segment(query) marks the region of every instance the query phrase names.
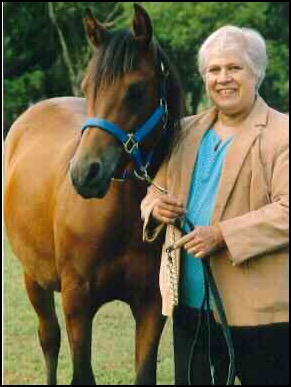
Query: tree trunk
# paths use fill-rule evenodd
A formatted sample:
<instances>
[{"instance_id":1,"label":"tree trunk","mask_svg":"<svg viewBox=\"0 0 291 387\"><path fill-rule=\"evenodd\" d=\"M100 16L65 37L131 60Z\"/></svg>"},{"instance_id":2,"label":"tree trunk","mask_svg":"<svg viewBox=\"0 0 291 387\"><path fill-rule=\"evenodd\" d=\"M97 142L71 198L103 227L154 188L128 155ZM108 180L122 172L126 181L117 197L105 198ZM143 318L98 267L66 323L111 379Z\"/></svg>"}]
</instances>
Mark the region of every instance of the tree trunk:
<instances>
[{"instance_id":1,"label":"tree trunk","mask_svg":"<svg viewBox=\"0 0 291 387\"><path fill-rule=\"evenodd\" d=\"M77 72L74 69L67 45L65 39L64 35L59 25L58 24L55 13L54 8L53 2L48 2L48 5L49 17L52 23L56 29L59 39L62 51L62 55L64 62L65 65L68 71L72 92L74 96L79 96L80 94L80 90Z\"/></svg>"}]
</instances>

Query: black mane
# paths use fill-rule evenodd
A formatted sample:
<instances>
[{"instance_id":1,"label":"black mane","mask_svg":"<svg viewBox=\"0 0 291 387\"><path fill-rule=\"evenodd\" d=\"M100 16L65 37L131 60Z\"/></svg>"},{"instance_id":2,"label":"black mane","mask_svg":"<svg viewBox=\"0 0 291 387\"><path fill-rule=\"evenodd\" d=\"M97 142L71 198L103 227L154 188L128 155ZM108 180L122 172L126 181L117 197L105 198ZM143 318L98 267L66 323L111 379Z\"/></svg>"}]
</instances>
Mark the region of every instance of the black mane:
<instances>
[{"instance_id":1,"label":"black mane","mask_svg":"<svg viewBox=\"0 0 291 387\"><path fill-rule=\"evenodd\" d=\"M137 70L139 61L139 47L131 32L124 30L119 30L121 31L110 32L105 42L98 49L92 59L92 77L95 83L95 90L99 88L100 83L109 83L126 73L128 73Z\"/></svg>"}]
</instances>

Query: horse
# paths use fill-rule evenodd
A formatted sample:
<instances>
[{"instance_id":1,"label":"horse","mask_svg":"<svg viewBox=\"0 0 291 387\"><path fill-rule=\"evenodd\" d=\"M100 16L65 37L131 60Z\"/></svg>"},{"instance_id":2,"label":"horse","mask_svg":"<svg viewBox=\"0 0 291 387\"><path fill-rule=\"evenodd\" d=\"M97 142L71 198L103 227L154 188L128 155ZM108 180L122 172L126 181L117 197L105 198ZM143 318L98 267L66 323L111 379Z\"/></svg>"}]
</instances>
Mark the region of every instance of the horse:
<instances>
[{"instance_id":1,"label":"horse","mask_svg":"<svg viewBox=\"0 0 291 387\"><path fill-rule=\"evenodd\" d=\"M5 177L4 202L6 233L12 248L22 265L27 293L38 318L38 334L46 366L47 384L57 384L57 366L61 334L54 303L54 293L60 291L70 347L73 371L71 385L95 385L96 381L91 363L92 320L102 305L117 299L128 304L136 323L135 342L135 384L154 385L156 381L157 349L165 321L161 311L161 297L158 282L162 237L154 243L146 244L142 238L142 221L140 217L140 203L146 192L148 184L146 177L154 176L174 145L176 136L180 133L180 119L183 113L181 88L176 71L153 35L153 27L150 15L139 5L135 3L131 30L108 29L89 12L84 19L87 35L94 50L82 83L85 98L69 97L56 97L39 102L27 109L12 125L5 142Z\"/></svg>"}]
</instances>

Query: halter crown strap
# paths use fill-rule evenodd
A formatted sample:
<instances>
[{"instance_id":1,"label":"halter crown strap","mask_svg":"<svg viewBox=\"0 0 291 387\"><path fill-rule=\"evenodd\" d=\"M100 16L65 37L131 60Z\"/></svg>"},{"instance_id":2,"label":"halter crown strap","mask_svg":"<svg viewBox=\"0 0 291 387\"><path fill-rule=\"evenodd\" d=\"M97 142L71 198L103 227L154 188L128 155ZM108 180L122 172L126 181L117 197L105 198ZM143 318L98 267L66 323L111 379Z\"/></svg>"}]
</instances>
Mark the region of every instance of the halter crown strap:
<instances>
[{"instance_id":1,"label":"halter crown strap","mask_svg":"<svg viewBox=\"0 0 291 387\"><path fill-rule=\"evenodd\" d=\"M152 115L146 122L146 123L139 128L134 134L134 139L138 142L142 141L156 126L162 118L165 112L165 110L164 106L159 106Z\"/></svg>"}]
</instances>

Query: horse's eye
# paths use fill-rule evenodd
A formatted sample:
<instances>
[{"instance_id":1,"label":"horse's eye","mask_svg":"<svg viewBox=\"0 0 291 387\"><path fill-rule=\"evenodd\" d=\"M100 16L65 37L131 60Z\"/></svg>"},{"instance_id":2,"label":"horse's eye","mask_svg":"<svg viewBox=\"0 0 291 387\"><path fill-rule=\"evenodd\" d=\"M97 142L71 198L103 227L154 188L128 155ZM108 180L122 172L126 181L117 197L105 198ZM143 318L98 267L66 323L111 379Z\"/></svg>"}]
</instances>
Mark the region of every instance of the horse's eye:
<instances>
[{"instance_id":1,"label":"horse's eye","mask_svg":"<svg viewBox=\"0 0 291 387\"><path fill-rule=\"evenodd\" d=\"M143 82L139 82L141 83L137 83L130 85L127 91L125 98L128 103L132 105L133 104L140 104L145 97L146 95L146 90L147 92L146 84Z\"/></svg>"}]
</instances>

